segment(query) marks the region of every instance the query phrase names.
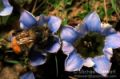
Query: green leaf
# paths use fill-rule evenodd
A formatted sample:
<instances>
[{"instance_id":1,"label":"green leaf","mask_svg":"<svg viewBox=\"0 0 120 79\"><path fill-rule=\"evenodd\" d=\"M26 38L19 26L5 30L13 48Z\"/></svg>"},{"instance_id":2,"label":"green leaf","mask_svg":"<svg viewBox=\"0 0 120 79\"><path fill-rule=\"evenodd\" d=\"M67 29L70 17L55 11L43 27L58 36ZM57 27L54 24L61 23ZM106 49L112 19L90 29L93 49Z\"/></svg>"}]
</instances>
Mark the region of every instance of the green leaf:
<instances>
[{"instance_id":1,"label":"green leaf","mask_svg":"<svg viewBox=\"0 0 120 79\"><path fill-rule=\"evenodd\" d=\"M113 15L111 14L115 11L112 9L108 9L107 12L107 14L109 17Z\"/></svg>"},{"instance_id":2,"label":"green leaf","mask_svg":"<svg viewBox=\"0 0 120 79\"><path fill-rule=\"evenodd\" d=\"M5 60L5 62L13 64L19 64L21 62L14 60Z\"/></svg>"},{"instance_id":3,"label":"green leaf","mask_svg":"<svg viewBox=\"0 0 120 79\"><path fill-rule=\"evenodd\" d=\"M105 7L101 6L98 8L96 9L100 11L99 14L100 18L103 19L105 15L104 8Z\"/></svg>"},{"instance_id":4,"label":"green leaf","mask_svg":"<svg viewBox=\"0 0 120 79\"><path fill-rule=\"evenodd\" d=\"M54 8L58 8L60 5L60 0L48 0L48 1Z\"/></svg>"},{"instance_id":5,"label":"green leaf","mask_svg":"<svg viewBox=\"0 0 120 79\"><path fill-rule=\"evenodd\" d=\"M116 0L111 0L112 8L116 11L117 11L116 4Z\"/></svg>"},{"instance_id":6,"label":"green leaf","mask_svg":"<svg viewBox=\"0 0 120 79\"><path fill-rule=\"evenodd\" d=\"M62 22L62 24L63 26L68 24L68 19L66 18L64 18Z\"/></svg>"},{"instance_id":7,"label":"green leaf","mask_svg":"<svg viewBox=\"0 0 120 79\"><path fill-rule=\"evenodd\" d=\"M2 0L0 0L0 12L3 8Z\"/></svg>"},{"instance_id":8,"label":"green leaf","mask_svg":"<svg viewBox=\"0 0 120 79\"><path fill-rule=\"evenodd\" d=\"M67 5L71 5L73 0L64 0L64 4Z\"/></svg>"},{"instance_id":9,"label":"green leaf","mask_svg":"<svg viewBox=\"0 0 120 79\"><path fill-rule=\"evenodd\" d=\"M82 13L78 13L77 15L80 19L84 19L84 18L89 12L86 11Z\"/></svg>"}]
</instances>

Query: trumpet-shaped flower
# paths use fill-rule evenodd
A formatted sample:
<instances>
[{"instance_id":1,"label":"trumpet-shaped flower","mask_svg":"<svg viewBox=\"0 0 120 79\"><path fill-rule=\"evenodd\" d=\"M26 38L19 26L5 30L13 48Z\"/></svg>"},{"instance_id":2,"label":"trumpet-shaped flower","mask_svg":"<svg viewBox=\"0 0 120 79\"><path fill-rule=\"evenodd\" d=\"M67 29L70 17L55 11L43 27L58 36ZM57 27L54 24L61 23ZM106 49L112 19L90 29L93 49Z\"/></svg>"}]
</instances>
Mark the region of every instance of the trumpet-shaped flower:
<instances>
[{"instance_id":1,"label":"trumpet-shaped flower","mask_svg":"<svg viewBox=\"0 0 120 79\"><path fill-rule=\"evenodd\" d=\"M46 24L48 25L44 27L48 27L48 28L50 31L51 34L52 32L51 36L50 34L47 35L50 35L50 38L48 38L48 40L46 42L52 38L51 42L52 41L53 41L52 44L49 42L48 41L48 45L44 48L43 49L43 50L47 50L47 52L54 53L58 51L60 47L59 41L58 37L53 33L56 33L57 31L60 27L61 23L61 19L55 16L48 16L40 15L38 20L29 12L25 10L21 13L20 20L20 25L21 29L26 30L28 30L32 28L43 27L45 26L43 25ZM47 54L42 54L42 52L41 55L36 55L39 54L41 53L33 53L35 54L32 54L31 59L32 59L31 61L31 65L36 66L41 64L42 62L42 65L45 61L45 57L46 56L43 56ZM41 36L41 37L37 38L40 39L41 39L42 35L43 34L45 33L42 33L42 30L36 29L40 32ZM43 41L41 40L37 41L39 42ZM37 35L37 32L36 33Z\"/></svg>"},{"instance_id":2,"label":"trumpet-shaped flower","mask_svg":"<svg viewBox=\"0 0 120 79\"><path fill-rule=\"evenodd\" d=\"M110 70L112 63L110 61L111 56L112 58L113 52L112 50L115 48L119 48L120 46L120 33L118 33L111 27L112 26L108 24L106 25L101 23L100 19L96 12L93 12L89 14L84 18L83 23L78 30L70 26L63 27L62 32L61 30L62 47L63 52L67 55L67 57L65 61L65 70L68 71L80 71L83 66L89 67L93 67L95 71L105 77L106 77ZM98 56L93 56L96 55Z\"/></svg>"},{"instance_id":3,"label":"trumpet-shaped flower","mask_svg":"<svg viewBox=\"0 0 120 79\"><path fill-rule=\"evenodd\" d=\"M56 53L60 48L60 41L59 39L55 34L58 30L60 27L61 23L61 19L55 16L47 16L41 15L37 17L34 16L29 12L25 10L21 13L21 14L19 22L20 22L20 28L27 31L27 30L32 29L36 30L35 31L35 34L37 38L36 39L37 41L35 45L34 44L30 51L29 55L30 59L30 64L33 66L38 66L44 64L46 62L46 58L48 57L46 57L48 52L51 53ZM21 76L21 79L34 79L33 73L30 72L29 74L29 72Z\"/></svg>"},{"instance_id":4,"label":"trumpet-shaped flower","mask_svg":"<svg viewBox=\"0 0 120 79\"><path fill-rule=\"evenodd\" d=\"M0 12L0 16L6 16L11 14L13 10L13 8L10 4L8 0L2 0L4 8L4 10L3 8Z\"/></svg>"}]
</instances>

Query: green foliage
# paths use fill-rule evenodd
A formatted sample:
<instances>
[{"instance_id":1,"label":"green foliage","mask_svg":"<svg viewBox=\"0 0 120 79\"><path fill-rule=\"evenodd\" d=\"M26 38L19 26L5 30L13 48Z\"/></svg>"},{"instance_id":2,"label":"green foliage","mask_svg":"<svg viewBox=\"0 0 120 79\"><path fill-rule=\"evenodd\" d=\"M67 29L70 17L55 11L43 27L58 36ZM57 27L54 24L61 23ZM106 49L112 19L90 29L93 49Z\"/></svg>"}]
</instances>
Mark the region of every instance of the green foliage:
<instances>
[{"instance_id":1,"label":"green foliage","mask_svg":"<svg viewBox=\"0 0 120 79\"><path fill-rule=\"evenodd\" d=\"M81 13L80 11L77 15L80 19L83 19L92 9L92 7L89 3L89 2L84 3L86 4L82 4L83 8L85 11Z\"/></svg>"},{"instance_id":2,"label":"green foliage","mask_svg":"<svg viewBox=\"0 0 120 79\"><path fill-rule=\"evenodd\" d=\"M13 64L20 64L20 62L15 60L5 60L5 62Z\"/></svg>"},{"instance_id":3,"label":"green foliage","mask_svg":"<svg viewBox=\"0 0 120 79\"><path fill-rule=\"evenodd\" d=\"M64 4L67 5L71 5L73 0L64 0Z\"/></svg>"},{"instance_id":4,"label":"green foliage","mask_svg":"<svg viewBox=\"0 0 120 79\"><path fill-rule=\"evenodd\" d=\"M62 0L48 0L49 3L55 8L61 7L60 6L60 1Z\"/></svg>"},{"instance_id":5,"label":"green foliage","mask_svg":"<svg viewBox=\"0 0 120 79\"><path fill-rule=\"evenodd\" d=\"M3 8L3 5L1 0L0 1L0 12Z\"/></svg>"},{"instance_id":6,"label":"green foliage","mask_svg":"<svg viewBox=\"0 0 120 79\"><path fill-rule=\"evenodd\" d=\"M111 0L112 8L117 12L116 0Z\"/></svg>"},{"instance_id":7,"label":"green foliage","mask_svg":"<svg viewBox=\"0 0 120 79\"><path fill-rule=\"evenodd\" d=\"M89 11L90 11L92 7L89 3L90 2L87 2L84 4L83 5L84 10Z\"/></svg>"},{"instance_id":8,"label":"green foliage","mask_svg":"<svg viewBox=\"0 0 120 79\"><path fill-rule=\"evenodd\" d=\"M63 26L68 24L68 19L66 18L64 18L62 22L62 24Z\"/></svg>"},{"instance_id":9,"label":"green foliage","mask_svg":"<svg viewBox=\"0 0 120 79\"><path fill-rule=\"evenodd\" d=\"M119 12L120 14L120 8L119 7L120 5L117 6L117 0L111 0L112 7L118 16L119 16L120 16ZM119 1L120 0L118 0L118 1ZM119 17L119 18L120 18L120 17Z\"/></svg>"},{"instance_id":10,"label":"green foliage","mask_svg":"<svg viewBox=\"0 0 120 79\"><path fill-rule=\"evenodd\" d=\"M78 15L77 15L80 19L84 19L84 17L89 13L86 11L82 13L78 13Z\"/></svg>"},{"instance_id":11,"label":"green foliage","mask_svg":"<svg viewBox=\"0 0 120 79\"><path fill-rule=\"evenodd\" d=\"M16 3L20 4L20 6L22 6L27 2L29 4L33 1L31 0L15 0Z\"/></svg>"},{"instance_id":12,"label":"green foliage","mask_svg":"<svg viewBox=\"0 0 120 79\"><path fill-rule=\"evenodd\" d=\"M100 11L99 13L99 16L102 18L104 18L105 14L103 5L102 7L101 5L99 8L96 9Z\"/></svg>"}]
</instances>

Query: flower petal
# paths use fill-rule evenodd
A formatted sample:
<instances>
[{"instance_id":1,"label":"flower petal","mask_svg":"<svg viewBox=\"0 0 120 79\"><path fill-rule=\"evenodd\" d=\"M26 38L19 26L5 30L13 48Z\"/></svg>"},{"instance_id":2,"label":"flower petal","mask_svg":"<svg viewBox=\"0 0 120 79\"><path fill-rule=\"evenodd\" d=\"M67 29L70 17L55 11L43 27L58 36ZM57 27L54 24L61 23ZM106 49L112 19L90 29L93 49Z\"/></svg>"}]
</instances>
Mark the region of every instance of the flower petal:
<instances>
[{"instance_id":1,"label":"flower petal","mask_svg":"<svg viewBox=\"0 0 120 79\"><path fill-rule=\"evenodd\" d=\"M94 63L95 63L94 70L98 73L105 77L106 77L110 70L112 64L104 55L102 56L98 56L93 59Z\"/></svg>"},{"instance_id":2,"label":"flower petal","mask_svg":"<svg viewBox=\"0 0 120 79\"><path fill-rule=\"evenodd\" d=\"M96 32L100 32L101 28L101 22L99 17L97 13L95 12L93 12L89 14L84 18L83 24L83 28L84 27L89 31Z\"/></svg>"},{"instance_id":3,"label":"flower petal","mask_svg":"<svg viewBox=\"0 0 120 79\"><path fill-rule=\"evenodd\" d=\"M5 8L1 11L0 12L0 16L6 16L11 14L13 10L13 7L10 5L8 0L2 0L3 4Z\"/></svg>"},{"instance_id":4,"label":"flower petal","mask_svg":"<svg viewBox=\"0 0 120 79\"><path fill-rule=\"evenodd\" d=\"M114 48L112 49L119 48L120 46L120 33L118 31L118 33L107 36L105 40L105 48Z\"/></svg>"},{"instance_id":5,"label":"flower petal","mask_svg":"<svg viewBox=\"0 0 120 79\"><path fill-rule=\"evenodd\" d=\"M28 29L34 26L37 22L34 16L29 12L25 10L21 13L20 20L20 27L23 29Z\"/></svg>"},{"instance_id":6,"label":"flower petal","mask_svg":"<svg viewBox=\"0 0 120 79\"><path fill-rule=\"evenodd\" d=\"M64 54L68 55L75 50L73 46L71 46L73 45L65 41L62 41L62 50Z\"/></svg>"},{"instance_id":7,"label":"flower petal","mask_svg":"<svg viewBox=\"0 0 120 79\"><path fill-rule=\"evenodd\" d=\"M79 31L79 36L82 37L84 37L88 32L87 28L86 30L86 25L84 24L80 24L79 26L78 33Z\"/></svg>"},{"instance_id":8,"label":"flower petal","mask_svg":"<svg viewBox=\"0 0 120 79\"><path fill-rule=\"evenodd\" d=\"M31 49L31 52L29 54L30 59L30 63L32 66L36 66L43 65L46 61L46 53L45 53L42 51L37 49L37 47L33 47L35 48Z\"/></svg>"},{"instance_id":9,"label":"flower petal","mask_svg":"<svg viewBox=\"0 0 120 79\"><path fill-rule=\"evenodd\" d=\"M61 20L61 19L55 16L50 16L49 18L48 25L49 29L54 33L57 32L60 27L62 21Z\"/></svg>"},{"instance_id":10,"label":"flower petal","mask_svg":"<svg viewBox=\"0 0 120 79\"><path fill-rule=\"evenodd\" d=\"M89 67L93 67L95 64L92 59L93 58L87 58L84 63L84 66Z\"/></svg>"},{"instance_id":11,"label":"flower petal","mask_svg":"<svg viewBox=\"0 0 120 79\"><path fill-rule=\"evenodd\" d=\"M103 23L105 24L101 23L101 29L102 27L101 34L106 36L116 33L115 29L111 27L113 26L109 24L107 24Z\"/></svg>"},{"instance_id":12,"label":"flower petal","mask_svg":"<svg viewBox=\"0 0 120 79\"><path fill-rule=\"evenodd\" d=\"M40 15L39 18L38 22L38 26L42 26L48 22L49 18L49 17L42 15Z\"/></svg>"},{"instance_id":13,"label":"flower petal","mask_svg":"<svg viewBox=\"0 0 120 79\"><path fill-rule=\"evenodd\" d=\"M73 43L78 37L78 33L73 27L69 26L64 26L66 27L63 27L60 35L62 40L64 40L70 43Z\"/></svg>"},{"instance_id":14,"label":"flower petal","mask_svg":"<svg viewBox=\"0 0 120 79\"><path fill-rule=\"evenodd\" d=\"M105 56L110 60L113 55L113 51L112 48L104 48L103 51Z\"/></svg>"},{"instance_id":15,"label":"flower petal","mask_svg":"<svg viewBox=\"0 0 120 79\"><path fill-rule=\"evenodd\" d=\"M28 72L26 73L21 76L20 75L20 79L35 79L33 72Z\"/></svg>"},{"instance_id":16,"label":"flower petal","mask_svg":"<svg viewBox=\"0 0 120 79\"><path fill-rule=\"evenodd\" d=\"M75 52L77 51L73 51L73 53L72 51L66 59L65 62L65 71L78 71L82 68L84 60L83 57L82 59L80 55Z\"/></svg>"},{"instance_id":17,"label":"flower petal","mask_svg":"<svg viewBox=\"0 0 120 79\"><path fill-rule=\"evenodd\" d=\"M57 52L60 48L61 46L59 38L53 38L55 39L53 43L51 44L53 45L49 45L48 43L48 46L46 50L51 53L57 53Z\"/></svg>"},{"instance_id":18,"label":"flower petal","mask_svg":"<svg viewBox=\"0 0 120 79\"><path fill-rule=\"evenodd\" d=\"M9 0L2 0L4 6L6 7L11 6L9 2Z\"/></svg>"}]
</instances>

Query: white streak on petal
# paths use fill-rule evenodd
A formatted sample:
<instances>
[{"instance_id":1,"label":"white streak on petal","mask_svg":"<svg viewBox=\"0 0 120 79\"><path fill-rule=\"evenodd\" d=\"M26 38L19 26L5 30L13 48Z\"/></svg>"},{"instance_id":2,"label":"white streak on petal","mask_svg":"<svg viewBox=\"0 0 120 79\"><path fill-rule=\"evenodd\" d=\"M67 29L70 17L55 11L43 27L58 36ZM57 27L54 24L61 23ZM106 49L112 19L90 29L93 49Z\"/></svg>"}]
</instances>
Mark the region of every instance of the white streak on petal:
<instances>
[{"instance_id":1,"label":"white streak on petal","mask_svg":"<svg viewBox=\"0 0 120 79\"><path fill-rule=\"evenodd\" d=\"M102 27L101 31L101 34L107 36L113 34L117 33L116 32L114 28L112 27L113 26L107 23L101 23L101 29Z\"/></svg>"},{"instance_id":2,"label":"white streak on petal","mask_svg":"<svg viewBox=\"0 0 120 79\"><path fill-rule=\"evenodd\" d=\"M89 67L93 67L95 63L93 62L92 58L87 58L84 63L84 66Z\"/></svg>"},{"instance_id":3,"label":"white streak on petal","mask_svg":"<svg viewBox=\"0 0 120 79\"><path fill-rule=\"evenodd\" d=\"M120 33L118 32L115 34L113 34L106 37L105 42L105 48L115 48L113 49L118 48L120 47Z\"/></svg>"},{"instance_id":4,"label":"white streak on petal","mask_svg":"<svg viewBox=\"0 0 120 79\"><path fill-rule=\"evenodd\" d=\"M79 54L74 51L73 53L72 51L66 59L65 62L65 71L80 71L83 66L84 59L82 58L81 57Z\"/></svg>"},{"instance_id":5,"label":"white streak on petal","mask_svg":"<svg viewBox=\"0 0 120 79\"><path fill-rule=\"evenodd\" d=\"M20 25L23 25L19 27L22 27L24 29L28 29L34 26L37 22L36 18L29 12L25 10L21 13L20 20L19 19L20 23L23 23Z\"/></svg>"},{"instance_id":6,"label":"white streak on petal","mask_svg":"<svg viewBox=\"0 0 120 79\"><path fill-rule=\"evenodd\" d=\"M0 10L0 16L6 16L11 14L13 10L13 7L11 6L7 6L9 7L5 7L1 12Z\"/></svg>"},{"instance_id":7,"label":"white streak on petal","mask_svg":"<svg viewBox=\"0 0 120 79\"><path fill-rule=\"evenodd\" d=\"M113 55L113 51L112 48L104 48L103 51L105 56L110 60Z\"/></svg>"},{"instance_id":8,"label":"white streak on petal","mask_svg":"<svg viewBox=\"0 0 120 79\"><path fill-rule=\"evenodd\" d=\"M83 24L84 22L83 27L84 27L89 31L96 32L100 32L101 28L101 22L99 17L97 13L95 12L93 12L89 14L84 18L84 20Z\"/></svg>"},{"instance_id":9,"label":"white streak on petal","mask_svg":"<svg viewBox=\"0 0 120 79\"><path fill-rule=\"evenodd\" d=\"M64 54L69 55L74 49L74 47L72 46L73 45L65 41L63 41L62 44L62 50Z\"/></svg>"},{"instance_id":10,"label":"white streak on petal","mask_svg":"<svg viewBox=\"0 0 120 79\"><path fill-rule=\"evenodd\" d=\"M54 33L57 32L60 27L62 21L61 20L61 19L55 16L50 16L48 23L48 26L50 30Z\"/></svg>"},{"instance_id":11,"label":"white streak on petal","mask_svg":"<svg viewBox=\"0 0 120 79\"><path fill-rule=\"evenodd\" d=\"M60 35L62 40L64 40L70 43L76 42L75 41L78 37L78 32L71 26L66 26L64 27L63 27Z\"/></svg>"},{"instance_id":12,"label":"white streak on petal","mask_svg":"<svg viewBox=\"0 0 120 79\"><path fill-rule=\"evenodd\" d=\"M94 70L98 73L105 77L107 77L107 75L110 71L112 63L105 57L107 56L101 55L103 56L98 56L93 59L94 63L95 63Z\"/></svg>"}]
</instances>

